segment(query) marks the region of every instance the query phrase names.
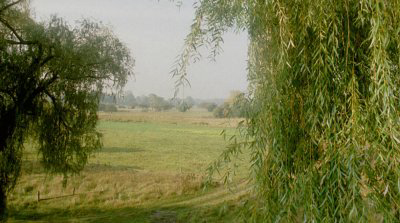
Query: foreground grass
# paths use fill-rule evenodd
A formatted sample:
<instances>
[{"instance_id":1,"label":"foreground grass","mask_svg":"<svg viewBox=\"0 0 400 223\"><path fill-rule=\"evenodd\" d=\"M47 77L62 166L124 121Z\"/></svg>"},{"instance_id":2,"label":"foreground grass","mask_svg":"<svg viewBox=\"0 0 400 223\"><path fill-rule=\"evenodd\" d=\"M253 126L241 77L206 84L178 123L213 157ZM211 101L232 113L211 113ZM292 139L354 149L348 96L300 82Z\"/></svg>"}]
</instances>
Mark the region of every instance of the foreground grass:
<instances>
[{"instance_id":1,"label":"foreground grass","mask_svg":"<svg viewBox=\"0 0 400 223\"><path fill-rule=\"evenodd\" d=\"M215 188L205 192L201 189L206 167L218 157L227 144L219 134L223 129L227 129L227 134L232 135L239 120L213 119L209 113L202 111L195 111L183 114L176 112L149 113L136 112L100 113L99 131L103 134L103 149L94 154L85 170L79 175L70 178L65 188L62 184L62 177L46 175L36 159L36 152L29 149L25 157L22 177L9 200L11 221L96 222L232 222L234 212L227 211L230 204L234 203L247 193L245 183L241 183L237 188L232 188L233 194L225 189L216 178ZM238 173L238 182L246 175L246 166L244 160ZM37 191L42 199L51 198L37 202Z\"/></svg>"}]
</instances>

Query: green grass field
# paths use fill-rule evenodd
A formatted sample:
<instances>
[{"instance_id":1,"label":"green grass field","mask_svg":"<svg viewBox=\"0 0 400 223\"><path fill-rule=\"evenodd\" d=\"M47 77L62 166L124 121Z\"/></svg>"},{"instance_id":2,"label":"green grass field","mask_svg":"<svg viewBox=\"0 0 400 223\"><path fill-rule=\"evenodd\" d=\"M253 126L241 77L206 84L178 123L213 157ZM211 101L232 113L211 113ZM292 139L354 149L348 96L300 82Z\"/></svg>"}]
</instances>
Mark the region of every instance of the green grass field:
<instances>
[{"instance_id":1,"label":"green grass field","mask_svg":"<svg viewBox=\"0 0 400 223\"><path fill-rule=\"evenodd\" d=\"M219 133L225 128L228 135L233 135L239 119L214 119L210 113L200 110L196 110L187 113L171 112L135 112L99 113L98 129L103 135L103 148L94 154L86 168L81 174L70 178L64 188L62 184L62 176L47 175L37 161L36 151L28 145L24 160L23 172L19 182L14 191L9 197L10 222L22 221L55 222L232 222L235 212L232 205L238 203L241 197L246 196L248 189L243 180L248 172L245 160L239 161L240 167L233 187L228 190L221 182L220 178L216 177L214 187L205 191L202 186L208 165L215 160L228 144ZM38 192L41 200L37 202Z\"/></svg>"}]
</instances>

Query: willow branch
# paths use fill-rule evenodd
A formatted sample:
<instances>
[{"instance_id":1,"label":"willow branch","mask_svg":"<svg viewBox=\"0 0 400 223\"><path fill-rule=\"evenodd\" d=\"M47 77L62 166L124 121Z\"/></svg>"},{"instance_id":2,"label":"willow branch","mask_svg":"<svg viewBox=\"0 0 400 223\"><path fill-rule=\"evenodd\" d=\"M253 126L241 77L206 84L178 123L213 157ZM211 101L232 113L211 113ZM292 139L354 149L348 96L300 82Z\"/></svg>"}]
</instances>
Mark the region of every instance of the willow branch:
<instances>
[{"instance_id":1,"label":"willow branch","mask_svg":"<svg viewBox=\"0 0 400 223\"><path fill-rule=\"evenodd\" d=\"M14 2L9 4L10 5L7 5L0 9L0 14L9 8L23 1L24 0L18 0Z\"/></svg>"},{"instance_id":2,"label":"willow branch","mask_svg":"<svg viewBox=\"0 0 400 223\"><path fill-rule=\"evenodd\" d=\"M18 42L14 42L14 44L37 44L39 43L36 41L25 41L18 33L7 21L2 18L0 18L0 22L8 28L14 35L19 41L19 43Z\"/></svg>"}]
</instances>

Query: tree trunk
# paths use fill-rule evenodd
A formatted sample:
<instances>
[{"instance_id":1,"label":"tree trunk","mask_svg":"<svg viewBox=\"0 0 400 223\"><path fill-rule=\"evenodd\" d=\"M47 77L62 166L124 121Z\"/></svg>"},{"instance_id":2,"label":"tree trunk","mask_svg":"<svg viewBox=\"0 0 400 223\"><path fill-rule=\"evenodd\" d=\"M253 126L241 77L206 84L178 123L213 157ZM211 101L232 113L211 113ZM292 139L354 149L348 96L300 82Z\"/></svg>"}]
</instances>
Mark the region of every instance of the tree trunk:
<instances>
[{"instance_id":1,"label":"tree trunk","mask_svg":"<svg viewBox=\"0 0 400 223\"><path fill-rule=\"evenodd\" d=\"M6 188L5 190L4 185L0 185L0 222L6 222L7 218L7 199Z\"/></svg>"},{"instance_id":2,"label":"tree trunk","mask_svg":"<svg viewBox=\"0 0 400 223\"><path fill-rule=\"evenodd\" d=\"M0 152L4 152L7 146L7 141L12 135L15 130L16 126L16 110L14 107L13 109L5 110L0 110Z\"/></svg>"},{"instance_id":3,"label":"tree trunk","mask_svg":"<svg viewBox=\"0 0 400 223\"><path fill-rule=\"evenodd\" d=\"M7 221L7 187L9 182L8 175L9 162L14 160L7 160L9 151L7 151L7 142L12 135L15 128L15 113L14 115L9 112L4 112L4 110L0 112L1 116L0 121L0 150L1 158L6 160L1 160L1 164L5 166L0 166L0 223Z\"/></svg>"}]
</instances>

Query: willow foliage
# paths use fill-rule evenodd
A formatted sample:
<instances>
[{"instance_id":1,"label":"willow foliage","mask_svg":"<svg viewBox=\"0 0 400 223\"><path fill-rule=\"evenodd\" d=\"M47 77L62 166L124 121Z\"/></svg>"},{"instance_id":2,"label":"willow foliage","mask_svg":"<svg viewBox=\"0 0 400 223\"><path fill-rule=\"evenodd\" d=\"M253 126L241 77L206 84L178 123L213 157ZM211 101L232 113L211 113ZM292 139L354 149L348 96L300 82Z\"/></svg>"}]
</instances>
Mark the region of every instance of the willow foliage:
<instances>
[{"instance_id":1,"label":"willow foliage","mask_svg":"<svg viewBox=\"0 0 400 223\"><path fill-rule=\"evenodd\" d=\"M47 22L40 23L33 20L23 6L26 1L20 0L0 0L0 223L6 219L7 195L12 191L18 180L24 162L23 158L24 144L29 138L36 147L41 163L48 172L62 174L66 177L82 170L92 152L101 147L101 135L96 129L99 98L103 93L112 90L117 91L123 87L131 74L134 63L129 50L108 28L88 20L82 20L74 29L59 18L53 17Z\"/></svg>"},{"instance_id":2,"label":"willow foliage","mask_svg":"<svg viewBox=\"0 0 400 223\"><path fill-rule=\"evenodd\" d=\"M400 136L399 131L400 97L400 1L350 0L200 0L196 6L196 17L174 74L178 76L178 84L184 83L187 64L198 57L198 46L206 45L217 51L222 41L221 35L230 28L247 30L250 39L249 50L248 76L252 107L246 120L245 141L228 149L222 158L237 153L244 146L251 150L252 177L256 199L248 203L244 218L256 222L351 222L384 220L388 222L396 222L400 217Z\"/></svg>"}]
</instances>

